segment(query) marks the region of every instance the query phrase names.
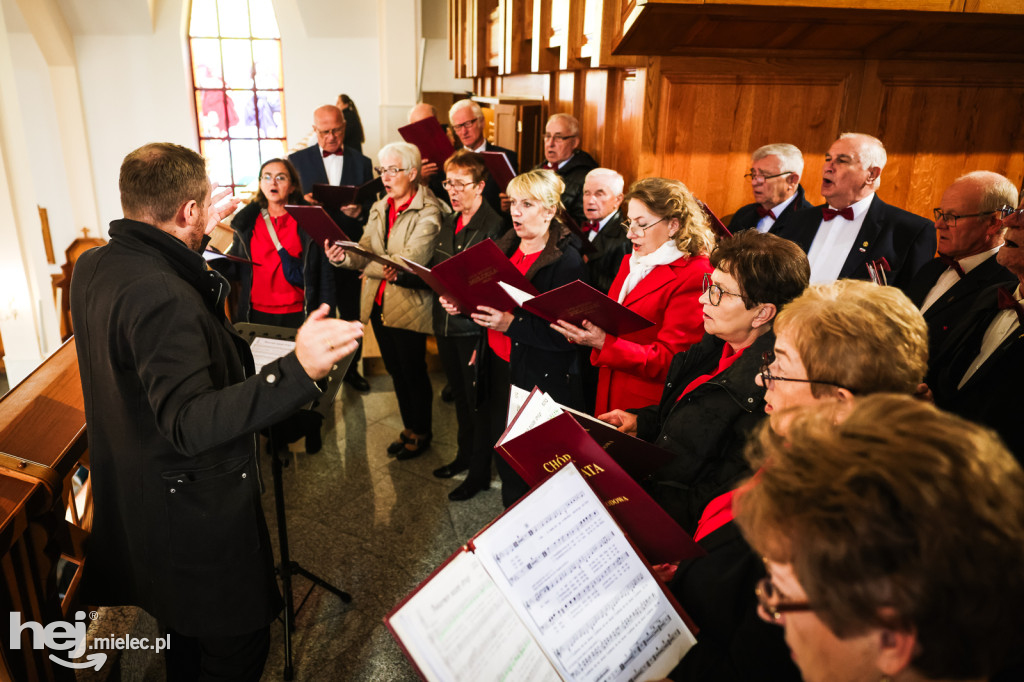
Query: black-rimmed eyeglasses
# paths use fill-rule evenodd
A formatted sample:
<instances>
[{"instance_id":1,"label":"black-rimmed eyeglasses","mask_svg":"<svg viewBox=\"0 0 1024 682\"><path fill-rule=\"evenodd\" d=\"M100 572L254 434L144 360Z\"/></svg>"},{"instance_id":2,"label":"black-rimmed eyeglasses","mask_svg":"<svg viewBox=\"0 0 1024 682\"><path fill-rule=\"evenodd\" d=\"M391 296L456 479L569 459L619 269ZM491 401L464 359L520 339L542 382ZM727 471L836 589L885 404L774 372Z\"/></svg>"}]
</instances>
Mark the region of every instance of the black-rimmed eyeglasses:
<instances>
[{"instance_id":1,"label":"black-rimmed eyeglasses","mask_svg":"<svg viewBox=\"0 0 1024 682\"><path fill-rule=\"evenodd\" d=\"M770 179L791 174L792 172L788 171L767 175L752 171L745 174L742 176L753 184L764 182Z\"/></svg>"},{"instance_id":2,"label":"black-rimmed eyeglasses","mask_svg":"<svg viewBox=\"0 0 1024 682\"><path fill-rule=\"evenodd\" d=\"M990 215L996 213L1001 213L1004 218L1009 213L1002 213L1010 207L1002 207L1004 208L989 211L979 212L972 214L959 215L952 212L948 212L944 211L940 208L934 208L933 212L934 219L937 223L940 220L944 221L947 226L951 228L955 228L958 219Z\"/></svg>"},{"instance_id":3,"label":"black-rimmed eyeglasses","mask_svg":"<svg viewBox=\"0 0 1024 682\"><path fill-rule=\"evenodd\" d=\"M711 305L716 306L720 304L723 295L735 296L746 300L747 297L741 294L726 291L719 285L713 282L709 274L705 273L703 277L703 293L708 295L708 299Z\"/></svg>"},{"instance_id":4,"label":"black-rimmed eyeglasses","mask_svg":"<svg viewBox=\"0 0 1024 682\"><path fill-rule=\"evenodd\" d=\"M813 611L813 607L808 601L794 602L785 602L768 576L758 582L755 588L755 593L761 609L771 622L779 625L784 613Z\"/></svg>"},{"instance_id":5,"label":"black-rimmed eyeglasses","mask_svg":"<svg viewBox=\"0 0 1024 682\"><path fill-rule=\"evenodd\" d=\"M851 389L836 383L827 381L806 379L801 379L777 376L771 373L769 367L775 360L775 356L773 351L767 351L762 354L762 364L760 370L760 374L762 385L766 389L771 389L774 381L784 381L801 383L818 384L826 385L844 389L854 393Z\"/></svg>"}]
</instances>

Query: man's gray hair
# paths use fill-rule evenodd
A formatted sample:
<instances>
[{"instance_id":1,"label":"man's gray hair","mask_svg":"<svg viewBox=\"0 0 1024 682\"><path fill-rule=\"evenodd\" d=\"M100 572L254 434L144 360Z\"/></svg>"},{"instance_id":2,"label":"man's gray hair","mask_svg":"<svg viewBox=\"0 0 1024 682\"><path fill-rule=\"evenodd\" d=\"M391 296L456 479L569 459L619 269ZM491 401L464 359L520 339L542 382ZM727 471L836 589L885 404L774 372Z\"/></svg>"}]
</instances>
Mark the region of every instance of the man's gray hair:
<instances>
[{"instance_id":1,"label":"man's gray hair","mask_svg":"<svg viewBox=\"0 0 1024 682\"><path fill-rule=\"evenodd\" d=\"M564 113L557 113L550 116L547 123L557 120L559 120L565 123L569 129L569 134L575 136L580 134L580 125L578 120L572 115Z\"/></svg>"},{"instance_id":2,"label":"man's gray hair","mask_svg":"<svg viewBox=\"0 0 1024 682\"><path fill-rule=\"evenodd\" d=\"M603 182L612 193L616 195L623 194L624 190L624 179L622 175L616 171L606 168L595 168L588 173L585 178L585 182L591 180Z\"/></svg>"},{"instance_id":3,"label":"man's gray hair","mask_svg":"<svg viewBox=\"0 0 1024 682\"><path fill-rule=\"evenodd\" d=\"M883 143L877 138L863 133L845 132L840 135L838 139L852 139L860 143L859 161L864 168L877 167L881 170L885 167L887 160L886 152Z\"/></svg>"},{"instance_id":4,"label":"man's gray hair","mask_svg":"<svg viewBox=\"0 0 1024 682\"><path fill-rule=\"evenodd\" d=\"M1006 177L997 173L989 171L974 171L957 178L956 183L969 183L975 186L978 192L978 205L975 211L980 212L996 211L1004 206L1016 207L1018 192L1016 186Z\"/></svg>"},{"instance_id":5,"label":"man's gray hair","mask_svg":"<svg viewBox=\"0 0 1024 682\"><path fill-rule=\"evenodd\" d=\"M775 143L761 146L753 152L751 156L752 161L757 161L768 156L775 156L779 158L781 171L802 175L804 166L804 162L802 154L799 148L791 144L785 143Z\"/></svg>"},{"instance_id":6,"label":"man's gray hair","mask_svg":"<svg viewBox=\"0 0 1024 682\"><path fill-rule=\"evenodd\" d=\"M397 155L401 160L403 168L415 168L419 173L421 166L421 155L419 149L414 145L404 142L395 142L386 145L379 150L378 155L378 161L383 164L383 158L387 155Z\"/></svg>"},{"instance_id":7,"label":"man's gray hair","mask_svg":"<svg viewBox=\"0 0 1024 682\"><path fill-rule=\"evenodd\" d=\"M449 120L453 117L455 113L463 109L469 109L474 118L483 118L483 113L482 109L478 103L470 99L463 99L458 101L457 101L450 107L449 114Z\"/></svg>"}]
</instances>

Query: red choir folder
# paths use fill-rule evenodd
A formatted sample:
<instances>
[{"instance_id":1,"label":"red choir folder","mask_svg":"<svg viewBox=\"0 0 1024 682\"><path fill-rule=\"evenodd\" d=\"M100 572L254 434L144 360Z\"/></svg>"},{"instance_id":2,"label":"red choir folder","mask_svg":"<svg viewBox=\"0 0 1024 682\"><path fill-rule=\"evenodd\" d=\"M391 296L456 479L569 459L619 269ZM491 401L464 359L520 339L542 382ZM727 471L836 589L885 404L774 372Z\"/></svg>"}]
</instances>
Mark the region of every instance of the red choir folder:
<instances>
[{"instance_id":1,"label":"red choir folder","mask_svg":"<svg viewBox=\"0 0 1024 682\"><path fill-rule=\"evenodd\" d=\"M574 234L581 240L581 250L584 255L589 255L597 252L597 250L590 240L588 235L584 233L574 219L573 219L564 208L559 210L556 217L560 221Z\"/></svg>"},{"instance_id":2,"label":"red choir folder","mask_svg":"<svg viewBox=\"0 0 1024 682\"><path fill-rule=\"evenodd\" d=\"M455 150L440 124L435 118L429 117L401 127L397 130L405 141L414 145L419 149L424 162L429 161L437 164L439 168L443 166L444 162L453 154Z\"/></svg>"},{"instance_id":3,"label":"red choir folder","mask_svg":"<svg viewBox=\"0 0 1024 682\"><path fill-rule=\"evenodd\" d=\"M704 551L587 432L570 414L564 413L534 427L522 434L504 442L500 439L495 449L531 487L540 483L567 463L573 462L587 478L590 485L646 558L654 564L669 563L703 555Z\"/></svg>"},{"instance_id":4,"label":"red choir folder","mask_svg":"<svg viewBox=\"0 0 1024 682\"><path fill-rule=\"evenodd\" d=\"M348 237L321 206L293 205L286 205L285 209L294 217L300 229L307 233L316 243L322 246L325 240L333 243L345 241L349 241Z\"/></svg>"},{"instance_id":5,"label":"red choir folder","mask_svg":"<svg viewBox=\"0 0 1024 682\"><path fill-rule=\"evenodd\" d=\"M350 251L379 264L383 266L405 271L411 271L403 262L392 259L390 256L373 252L363 248L356 242L347 240L335 242L346 250Z\"/></svg>"},{"instance_id":6,"label":"red choir folder","mask_svg":"<svg viewBox=\"0 0 1024 682\"><path fill-rule=\"evenodd\" d=\"M384 618L386 625L421 677L429 682L475 682L500 679L509 682L592 682L617 682L665 678L695 642L695 626L645 560L576 467L569 463L483 529L452 555Z\"/></svg>"},{"instance_id":7,"label":"red choir folder","mask_svg":"<svg viewBox=\"0 0 1024 682\"><path fill-rule=\"evenodd\" d=\"M732 234L725 225L711 209L702 200L697 199L709 221L709 223L714 232L719 235L720 238L729 238L733 236Z\"/></svg>"},{"instance_id":8,"label":"red choir folder","mask_svg":"<svg viewBox=\"0 0 1024 682\"><path fill-rule=\"evenodd\" d=\"M502 193L506 192L508 184L516 175L515 171L505 154L501 152L488 152L486 151L482 153L484 161L491 176L497 184L499 189Z\"/></svg>"},{"instance_id":9,"label":"red choir folder","mask_svg":"<svg viewBox=\"0 0 1024 682\"><path fill-rule=\"evenodd\" d=\"M499 249L492 240L488 239L457 254L428 270L423 266L403 258L409 270L419 274L434 291L450 300L459 310L461 314L468 315L477 311L477 306L484 305L507 312L518 306L498 282L506 282L519 289L535 295L536 290Z\"/></svg>"},{"instance_id":10,"label":"red choir folder","mask_svg":"<svg viewBox=\"0 0 1024 682\"><path fill-rule=\"evenodd\" d=\"M553 323L560 319L581 328L583 320L588 320L609 334L620 336L653 326L653 322L622 305L596 289L579 280L572 282L532 297L524 296L525 292L509 291L523 309Z\"/></svg>"},{"instance_id":11,"label":"red choir folder","mask_svg":"<svg viewBox=\"0 0 1024 682\"><path fill-rule=\"evenodd\" d=\"M337 209L341 207L356 204L361 205L375 201L378 193L384 190L382 178L377 177L359 186L339 186L317 183L312 186L313 199L330 208Z\"/></svg>"},{"instance_id":12,"label":"red choir folder","mask_svg":"<svg viewBox=\"0 0 1024 682\"><path fill-rule=\"evenodd\" d=\"M260 265L253 261L245 258L223 253L213 247L208 245L204 252L204 259L209 262L221 258L225 259L231 262L237 262L246 263L254 265Z\"/></svg>"}]
</instances>

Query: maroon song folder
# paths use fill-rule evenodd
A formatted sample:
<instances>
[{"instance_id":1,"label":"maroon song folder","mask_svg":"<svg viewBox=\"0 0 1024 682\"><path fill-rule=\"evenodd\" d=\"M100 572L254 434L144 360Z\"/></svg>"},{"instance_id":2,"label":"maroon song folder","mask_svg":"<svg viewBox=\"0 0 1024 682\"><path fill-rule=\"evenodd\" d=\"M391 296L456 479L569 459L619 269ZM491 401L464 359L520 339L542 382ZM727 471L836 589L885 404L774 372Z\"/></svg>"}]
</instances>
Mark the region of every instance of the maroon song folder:
<instances>
[{"instance_id":1,"label":"maroon song folder","mask_svg":"<svg viewBox=\"0 0 1024 682\"><path fill-rule=\"evenodd\" d=\"M482 152L485 163L490 174L497 184L499 189L502 193L506 192L508 184L515 176L516 174L505 154L501 152L486 152Z\"/></svg>"},{"instance_id":2,"label":"maroon song folder","mask_svg":"<svg viewBox=\"0 0 1024 682\"><path fill-rule=\"evenodd\" d=\"M500 287L499 282L503 281L530 294L536 294L537 290L515 267L494 243L488 239L446 260L427 271L432 277L423 276L424 267L404 259L410 270L419 274L434 291L448 298L464 316L477 311L477 306L484 305L506 312L516 308L516 302Z\"/></svg>"},{"instance_id":3,"label":"maroon song folder","mask_svg":"<svg viewBox=\"0 0 1024 682\"><path fill-rule=\"evenodd\" d=\"M386 267L391 267L399 270L410 271L410 269L402 262L394 259L388 255L383 255L364 249L356 242L346 240L337 243L345 249Z\"/></svg>"},{"instance_id":4,"label":"maroon song folder","mask_svg":"<svg viewBox=\"0 0 1024 682\"><path fill-rule=\"evenodd\" d=\"M325 240L332 242L348 241L349 238L331 218L321 206L291 205L286 205L285 209L294 217L300 229L307 233L321 248Z\"/></svg>"},{"instance_id":5,"label":"maroon song folder","mask_svg":"<svg viewBox=\"0 0 1024 682\"><path fill-rule=\"evenodd\" d=\"M654 563L668 563L703 555L704 551L582 427L565 412L494 448L532 488L570 461L575 463L618 522L648 560Z\"/></svg>"},{"instance_id":6,"label":"maroon song folder","mask_svg":"<svg viewBox=\"0 0 1024 682\"><path fill-rule=\"evenodd\" d=\"M580 280L575 281L540 294L521 303L522 308L552 323L561 320L580 327L585 319L610 334L620 336L653 326L653 322L631 310Z\"/></svg>"},{"instance_id":7,"label":"maroon song folder","mask_svg":"<svg viewBox=\"0 0 1024 682\"><path fill-rule=\"evenodd\" d=\"M317 183L313 185L312 190L313 198L321 204L329 208L338 209L343 206L357 204L361 205L372 202L384 188L382 179L377 177L359 186L339 186Z\"/></svg>"},{"instance_id":8,"label":"maroon song folder","mask_svg":"<svg viewBox=\"0 0 1024 682\"><path fill-rule=\"evenodd\" d=\"M440 168L449 157L454 153L454 149L449 139L438 121L432 117L428 117L417 122L400 127L398 131L404 140L416 146L419 150L424 160L435 163Z\"/></svg>"},{"instance_id":9,"label":"maroon song folder","mask_svg":"<svg viewBox=\"0 0 1024 682\"><path fill-rule=\"evenodd\" d=\"M718 234L720 238L729 238L733 236L732 234L724 224L710 208L702 200L697 199L709 221L711 228Z\"/></svg>"}]
</instances>

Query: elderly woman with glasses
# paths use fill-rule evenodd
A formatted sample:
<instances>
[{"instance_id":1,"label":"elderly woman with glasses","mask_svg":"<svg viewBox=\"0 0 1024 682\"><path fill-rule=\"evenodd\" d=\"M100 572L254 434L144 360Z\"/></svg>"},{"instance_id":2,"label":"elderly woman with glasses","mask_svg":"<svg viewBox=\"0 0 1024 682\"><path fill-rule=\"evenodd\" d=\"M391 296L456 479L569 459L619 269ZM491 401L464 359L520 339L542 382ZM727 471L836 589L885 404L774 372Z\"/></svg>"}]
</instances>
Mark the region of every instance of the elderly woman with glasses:
<instances>
[{"instance_id":1,"label":"elderly woman with glasses","mask_svg":"<svg viewBox=\"0 0 1024 682\"><path fill-rule=\"evenodd\" d=\"M811 408L837 423L846 418L863 396L884 392L918 395L928 364L928 328L920 312L900 290L863 281L843 280L828 284L811 286L776 316L774 350L764 355L758 380L765 389L765 408L772 430L785 437L796 409ZM670 586L682 606L701 628L697 644L671 675L674 680L726 679L767 680L800 679L780 632L759 620L752 588L764 575L763 563L742 538L733 520L734 502L744 488L721 495L708 504L693 536L707 552L705 556L681 563Z\"/></svg>"},{"instance_id":2,"label":"elderly woman with glasses","mask_svg":"<svg viewBox=\"0 0 1024 682\"><path fill-rule=\"evenodd\" d=\"M705 335L699 342L673 359L659 404L627 410L615 409L598 417L676 455L646 482L650 493L684 529L693 532L702 509L714 497L731 488L748 470L741 454L748 433L763 416L764 389L754 382L764 353L774 347L772 324L778 310L804 290L808 283L809 267L805 254L794 243L773 235L747 231L722 241L709 258L715 270L703 280L703 294L698 298L702 308Z\"/></svg>"},{"instance_id":3,"label":"elderly woman with glasses","mask_svg":"<svg viewBox=\"0 0 1024 682\"><path fill-rule=\"evenodd\" d=\"M489 415L489 441L494 444L504 430L511 384L528 391L537 386L561 404L580 410L584 405L580 356L576 349L542 319L521 309L506 313L488 306L479 306L472 319L487 330L487 351L477 360L483 364L480 391L486 402L480 410ZM567 227L556 219L565 183L551 170L534 170L515 177L508 185L513 230L504 234L496 243L518 270L542 293L581 278L584 271L583 261ZM502 458L497 459L497 469L502 481L502 500L507 508L529 490L526 484ZM490 488L489 466L485 471L471 469L467 481L450 495L450 499L467 499L479 491ZM450 314L458 310L442 300Z\"/></svg>"},{"instance_id":4,"label":"elderly woman with glasses","mask_svg":"<svg viewBox=\"0 0 1024 682\"><path fill-rule=\"evenodd\" d=\"M595 414L605 413L614 407L623 409L644 407L657 401L660 397L672 358L701 339L704 333L702 309L699 300L704 277L713 271L708 256L714 246L714 235L701 207L682 182L663 178L648 178L634 183L627 196L627 219L623 221L633 252L624 258L609 291L609 297L654 322L654 326L621 336L612 335L586 320L581 328L560 320L554 327L572 343L592 348L589 359L599 369Z\"/></svg>"},{"instance_id":5,"label":"elderly woman with glasses","mask_svg":"<svg viewBox=\"0 0 1024 682\"><path fill-rule=\"evenodd\" d=\"M401 461L419 456L429 447L432 436L432 389L425 360L427 335L432 332L432 291L421 288L417 277L399 277L398 271L335 245L324 244L332 266L362 270L361 321L370 321L386 368L392 378L404 427L397 440L388 446L388 452ZM417 182L421 161L420 151L414 146L406 143L391 143L381 149L378 156L381 166L376 169L383 181L387 196L372 205L360 245L363 250L400 262L399 255L419 263L428 263L432 255L444 209L428 187L422 186Z\"/></svg>"},{"instance_id":6,"label":"elderly woman with glasses","mask_svg":"<svg viewBox=\"0 0 1024 682\"><path fill-rule=\"evenodd\" d=\"M1007 668L1020 662L1024 622L1024 472L993 433L909 397L885 395L858 399L847 418L837 427L829 415L812 409L794 418L784 437L765 428L751 454L765 466L739 500L736 520L751 546L762 556L768 573L757 589L761 618L782 628L793 659L807 682L960 680L1022 679Z\"/></svg>"},{"instance_id":7,"label":"elderly woman with glasses","mask_svg":"<svg viewBox=\"0 0 1024 682\"><path fill-rule=\"evenodd\" d=\"M435 299L433 325L440 358L453 393L457 422L457 453L453 461L434 470L433 475L439 478L450 478L466 470L471 470L470 479L490 481L493 440L485 426L487 415L478 412L476 363L474 359L484 331L468 317L461 315L449 315L442 306L440 300ZM464 149L455 153L443 164L446 176L444 184L455 212L445 217L438 234L430 267L437 265L451 257L487 239L495 239L505 229L502 218L483 197L488 175L483 155ZM449 496L455 501L461 500L461 484Z\"/></svg>"}]
</instances>

